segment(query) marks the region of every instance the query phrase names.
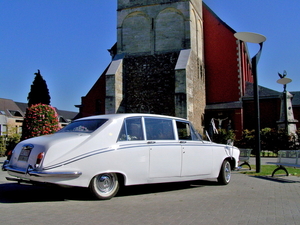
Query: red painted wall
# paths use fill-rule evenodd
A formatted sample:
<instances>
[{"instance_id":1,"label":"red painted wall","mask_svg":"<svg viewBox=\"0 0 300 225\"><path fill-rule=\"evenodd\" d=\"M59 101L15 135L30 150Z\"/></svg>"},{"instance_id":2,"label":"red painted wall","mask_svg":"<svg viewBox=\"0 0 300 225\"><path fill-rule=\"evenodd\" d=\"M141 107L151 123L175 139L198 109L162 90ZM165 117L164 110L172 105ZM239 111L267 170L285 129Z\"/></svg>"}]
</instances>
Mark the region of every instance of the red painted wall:
<instances>
[{"instance_id":1,"label":"red painted wall","mask_svg":"<svg viewBox=\"0 0 300 225\"><path fill-rule=\"evenodd\" d=\"M84 117L94 115L105 114L105 105L106 85L106 77L105 75L108 68L108 66L106 69L100 77L89 91L86 96L82 97L82 100L80 110L80 117Z\"/></svg>"},{"instance_id":2,"label":"red painted wall","mask_svg":"<svg viewBox=\"0 0 300 225\"><path fill-rule=\"evenodd\" d=\"M239 53L237 40L234 36L235 31L221 20L204 4L203 7L204 31L204 42L205 68L206 76L207 104L226 102L239 101L245 90L245 82L248 81L253 82L250 64L249 63L248 56L242 43L240 44L241 54L241 58L239 59L238 54ZM239 65L239 60L241 61L241 78L240 80Z\"/></svg>"},{"instance_id":3,"label":"red painted wall","mask_svg":"<svg viewBox=\"0 0 300 225\"><path fill-rule=\"evenodd\" d=\"M205 7L203 7L204 31L204 46L206 81L207 99L207 103L227 102L236 101L239 99L240 93L239 95L238 82L239 80L238 75L237 48L236 39L233 35L235 32L219 20L215 15L215 14Z\"/></svg>"},{"instance_id":4,"label":"red painted wall","mask_svg":"<svg viewBox=\"0 0 300 225\"><path fill-rule=\"evenodd\" d=\"M268 127L269 128L277 128L277 123L275 122L279 121L280 117L280 99L278 98L274 98L272 99L260 99L260 125L261 129ZM256 120L255 115L254 109L254 105L253 101L244 101L244 129L248 129L250 130L255 129Z\"/></svg>"}]
</instances>

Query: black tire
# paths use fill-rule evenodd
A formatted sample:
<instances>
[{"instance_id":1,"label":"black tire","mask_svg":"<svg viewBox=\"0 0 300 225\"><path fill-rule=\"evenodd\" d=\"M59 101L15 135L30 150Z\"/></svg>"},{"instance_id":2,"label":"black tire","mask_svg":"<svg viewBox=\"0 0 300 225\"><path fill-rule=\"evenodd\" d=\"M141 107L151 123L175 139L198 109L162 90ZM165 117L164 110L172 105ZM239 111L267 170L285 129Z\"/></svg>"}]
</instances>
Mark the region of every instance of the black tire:
<instances>
[{"instance_id":1,"label":"black tire","mask_svg":"<svg viewBox=\"0 0 300 225\"><path fill-rule=\"evenodd\" d=\"M228 160L224 160L221 167L219 175L217 179L218 179L218 183L222 185L226 185L230 182L231 178L231 166Z\"/></svg>"},{"instance_id":2,"label":"black tire","mask_svg":"<svg viewBox=\"0 0 300 225\"><path fill-rule=\"evenodd\" d=\"M89 187L91 191L94 195L97 198L101 200L106 200L110 199L116 195L119 189L119 183L117 175L114 173L107 173L103 174L100 174L96 176L92 179Z\"/></svg>"}]
</instances>

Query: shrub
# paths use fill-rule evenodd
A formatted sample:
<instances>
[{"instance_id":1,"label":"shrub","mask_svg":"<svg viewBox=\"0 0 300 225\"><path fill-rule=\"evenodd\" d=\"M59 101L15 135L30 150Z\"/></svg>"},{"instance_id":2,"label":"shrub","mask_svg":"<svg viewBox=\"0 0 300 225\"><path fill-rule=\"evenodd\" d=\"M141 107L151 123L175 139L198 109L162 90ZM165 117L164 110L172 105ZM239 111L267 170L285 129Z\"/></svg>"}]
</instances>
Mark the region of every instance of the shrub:
<instances>
[{"instance_id":1,"label":"shrub","mask_svg":"<svg viewBox=\"0 0 300 225\"><path fill-rule=\"evenodd\" d=\"M20 142L21 136L20 134L11 134L7 136L6 145L6 149L9 150L13 150L16 145Z\"/></svg>"},{"instance_id":2,"label":"shrub","mask_svg":"<svg viewBox=\"0 0 300 225\"><path fill-rule=\"evenodd\" d=\"M6 147L5 136L3 135L1 136L0 137L0 157L6 156L5 155Z\"/></svg>"},{"instance_id":3,"label":"shrub","mask_svg":"<svg viewBox=\"0 0 300 225\"><path fill-rule=\"evenodd\" d=\"M242 139L237 141L236 143L236 147L237 146L241 148L248 148L253 149L255 144L255 130L251 130L245 129L242 134Z\"/></svg>"},{"instance_id":4,"label":"shrub","mask_svg":"<svg viewBox=\"0 0 300 225\"><path fill-rule=\"evenodd\" d=\"M218 133L215 133L213 136L213 141L217 143L227 144L228 139L235 140L235 135L233 130L226 131L225 129L218 129Z\"/></svg>"},{"instance_id":5,"label":"shrub","mask_svg":"<svg viewBox=\"0 0 300 225\"><path fill-rule=\"evenodd\" d=\"M43 104L35 104L37 105L33 105L29 108L27 108L25 117L23 123L22 140L24 140L33 137L44 135L51 134L59 130L60 129L59 125L58 116L55 109L51 106Z\"/></svg>"},{"instance_id":6,"label":"shrub","mask_svg":"<svg viewBox=\"0 0 300 225\"><path fill-rule=\"evenodd\" d=\"M19 134L11 134L7 135L4 135L0 136L0 157L4 157L9 150L13 150L14 148L20 140L20 138L21 138Z\"/></svg>"},{"instance_id":7,"label":"shrub","mask_svg":"<svg viewBox=\"0 0 300 225\"><path fill-rule=\"evenodd\" d=\"M297 149L299 148L299 145L297 137L289 135L288 135L284 129L276 130L278 129L267 128L265 128L261 130L261 150L268 150L273 152L276 153L280 150ZM255 130L248 131L247 129L243 131L242 139L237 141L236 144L237 147L254 149L255 145ZM253 151L252 154L256 154Z\"/></svg>"}]
</instances>

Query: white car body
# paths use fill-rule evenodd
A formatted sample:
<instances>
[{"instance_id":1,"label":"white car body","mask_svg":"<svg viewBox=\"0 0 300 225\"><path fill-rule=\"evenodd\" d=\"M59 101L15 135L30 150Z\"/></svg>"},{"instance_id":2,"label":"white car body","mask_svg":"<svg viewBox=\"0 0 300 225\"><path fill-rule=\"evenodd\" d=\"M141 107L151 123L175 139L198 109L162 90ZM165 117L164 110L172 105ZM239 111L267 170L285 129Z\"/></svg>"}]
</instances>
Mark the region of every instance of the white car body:
<instances>
[{"instance_id":1,"label":"white car body","mask_svg":"<svg viewBox=\"0 0 300 225\"><path fill-rule=\"evenodd\" d=\"M189 121L179 118L149 114L113 114L88 117L76 120L61 131L51 135L40 136L22 141L14 149L11 158L4 163L3 170L7 170L10 175L16 177L22 181L54 183L60 185L91 187L94 179L95 187L100 184L100 189L109 186L111 181L107 174L116 174L113 178L118 183L123 182L125 186L152 183L173 182L214 178L219 178L225 161L230 165L230 169L238 167L239 151L235 146L218 144L202 140ZM82 126L77 127L73 124L87 124L98 123L103 124L92 133ZM98 196L97 191L93 191L99 199L109 199L117 193L108 193ZM101 174L105 174L98 182L94 178ZM134 129L139 130L139 137L133 135ZM230 170L228 179L221 183L227 184L230 180ZM68 130L68 126L71 126L72 130Z\"/></svg>"}]
</instances>

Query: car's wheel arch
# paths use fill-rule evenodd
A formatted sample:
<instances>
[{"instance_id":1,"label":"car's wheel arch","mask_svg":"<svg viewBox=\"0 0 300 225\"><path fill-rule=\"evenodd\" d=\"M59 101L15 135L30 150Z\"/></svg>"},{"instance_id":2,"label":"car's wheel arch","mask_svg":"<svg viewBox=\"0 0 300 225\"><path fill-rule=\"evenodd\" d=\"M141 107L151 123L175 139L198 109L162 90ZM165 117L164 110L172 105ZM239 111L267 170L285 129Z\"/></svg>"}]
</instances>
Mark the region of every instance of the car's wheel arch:
<instances>
[{"instance_id":1,"label":"car's wheel arch","mask_svg":"<svg viewBox=\"0 0 300 225\"><path fill-rule=\"evenodd\" d=\"M232 170L234 170L236 165L236 161L234 157L228 157L223 160L223 163L225 159L226 160L230 163L231 169Z\"/></svg>"},{"instance_id":2,"label":"car's wheel arch","mask_svg":"<svg viewBox=\"0 0 300 225\"><path fill-rule=\"evenodd\" d=\"M98 174L97 174L91 179L89 184L89 188L91 192L97 199L106 200L110 199L116 195L122 187L124 184L124 177L123 175L119 173L115 173L110 171L111 172L102 172Z\"/></svg>"},{"instance_id":3,"label":"car's wheel arch","mask_svg":"<svg viewBox=\"0 0 300 225\"><path fill-rule=\"evenodd\" d=\"M103 170L105 171L98 171L92 174L94 175L90 176L89 183L91 182L94 177L100 174L116 174L118 178L119 182L121 186L126 186L127 177L126 174L120 171L108 170L107 171Z\"/></svg>"},{"instance_id":4,"label":"car's wheel arch","mask_svg":"<svg viewBox=\"0 0 300 225\"><path fill-rule=\"evenodd\" d=\"M217 179L219 184L226 185L230 182L231 178L231 172L233 169L235 164L235 160L234 159L230 157L231 158L225 158L222 162L219 170L219 174ZM227 167L228 163L230 168ZM229 169L226 169L227 168Z\"/></svg>"}]
</instances>

